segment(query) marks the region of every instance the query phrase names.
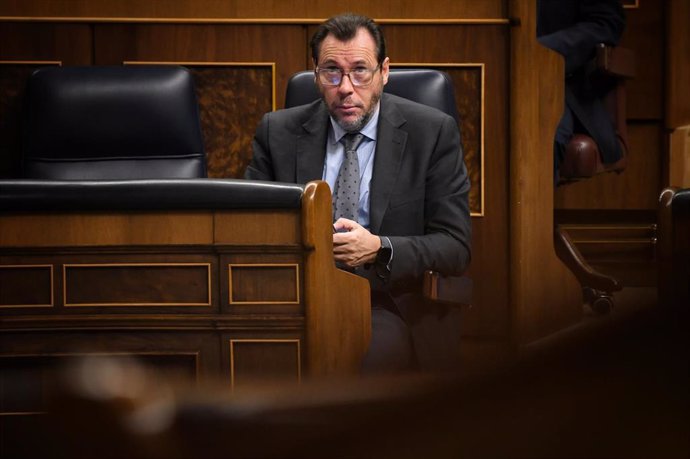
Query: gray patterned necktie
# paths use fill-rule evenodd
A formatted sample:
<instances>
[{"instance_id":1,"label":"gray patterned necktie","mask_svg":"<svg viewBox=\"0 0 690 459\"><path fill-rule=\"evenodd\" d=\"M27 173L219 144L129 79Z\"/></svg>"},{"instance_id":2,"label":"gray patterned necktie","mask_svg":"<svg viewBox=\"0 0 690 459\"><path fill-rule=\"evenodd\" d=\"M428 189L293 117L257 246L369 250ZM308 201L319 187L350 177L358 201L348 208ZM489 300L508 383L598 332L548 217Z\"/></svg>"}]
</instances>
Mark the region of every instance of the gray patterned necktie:
<instances>
[{"instance_id":1,"label":"gray patterned necktie","mask_svg":"<svg viewBox=\"0 0 690 459\"><path fill-rule=\"evenodd\" d=\"M352 133L344 135L341 140L345 147L345 156L337 178L333 195L333 207L334 221L341 217L357 221L360 183L360 177L359 164L356 150L365 137L360 133Z\"/></svg>"}]
</instances>

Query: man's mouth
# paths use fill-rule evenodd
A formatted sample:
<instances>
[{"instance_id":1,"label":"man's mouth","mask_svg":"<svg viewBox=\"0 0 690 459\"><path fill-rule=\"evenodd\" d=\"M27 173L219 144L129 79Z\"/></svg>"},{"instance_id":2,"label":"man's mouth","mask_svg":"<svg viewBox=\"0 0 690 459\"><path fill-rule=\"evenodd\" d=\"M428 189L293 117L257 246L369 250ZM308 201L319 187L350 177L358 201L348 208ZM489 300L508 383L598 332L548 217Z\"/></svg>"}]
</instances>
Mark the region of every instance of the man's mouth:
<instances>
[{"instance_id":1,"label":"man's mouth","mask_svg":"<svg viewBox=\"0 0 690 459\"><path fill-rule=\"evenodd\" d=\"M356 105L346 104L341 104L336 106L337 110L348 111L354 110L359 108L360 107Z\"/></svg>"}]
</instances>

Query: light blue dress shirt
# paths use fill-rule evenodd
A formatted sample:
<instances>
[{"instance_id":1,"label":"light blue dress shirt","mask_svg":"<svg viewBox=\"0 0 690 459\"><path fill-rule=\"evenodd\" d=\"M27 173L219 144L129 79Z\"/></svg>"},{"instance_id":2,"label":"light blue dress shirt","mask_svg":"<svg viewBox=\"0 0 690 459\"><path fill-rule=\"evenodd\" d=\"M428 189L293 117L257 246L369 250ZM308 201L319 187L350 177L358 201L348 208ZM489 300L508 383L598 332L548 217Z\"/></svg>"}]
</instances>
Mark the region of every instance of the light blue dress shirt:
<instances>
[{"instance_id":1,"label":"light blue dress shirt","mask_svg":"<svg viewBox=\"0 0 690 459\"><path fill-rule=\"evenodd\" d=\"M358 209L358 223L369 230L370 218L369 208L370 200L370 184L373 172L374 160L377 136L378 118L380 103L376 107L372 117L360 132L365 137L357 150L360 174L360 191ZM328 134L326 150L326 159L324 164L323 177L333 191L339 171L345 155L344 146L339 140L347 133L332 117Z\"/></svg>"}]
</instances>

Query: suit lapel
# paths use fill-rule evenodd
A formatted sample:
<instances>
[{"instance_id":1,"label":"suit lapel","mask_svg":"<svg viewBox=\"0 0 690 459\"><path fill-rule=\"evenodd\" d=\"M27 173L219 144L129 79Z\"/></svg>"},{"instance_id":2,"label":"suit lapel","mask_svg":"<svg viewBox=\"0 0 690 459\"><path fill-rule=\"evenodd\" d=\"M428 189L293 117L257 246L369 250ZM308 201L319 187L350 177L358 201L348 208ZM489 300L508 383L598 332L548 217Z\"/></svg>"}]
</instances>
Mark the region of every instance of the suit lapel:
<instances>
[{"instance_id":1,"label":"suit lapel","mask_svg":"<svg viewBox=\"0 0 690 459\"><path fill-rule=\"evenodd\" d=\"M311 117L301 126L302 130L298 135L296 149L296 183L306 183L313 180L321 180L323 175L323 170L326 151L326 142L328 130L328 114L323 104L319 101L319 107Z\"/></svg>"},{"instance_id":2,"label":"suit lapel","mask_svg":"<svg viewBox=\"0 0 690 459\"><path fill-rule=\"evenodd\" d=\"M370 229L373 234L378 234L381 224L397 179L407 139L407 133L399 128L407 121L397 109L394 102L384 93L381 100L381 112L378 124L378 135L374 165L374 171L370 189Z\"/></svg>"}]
</instances>

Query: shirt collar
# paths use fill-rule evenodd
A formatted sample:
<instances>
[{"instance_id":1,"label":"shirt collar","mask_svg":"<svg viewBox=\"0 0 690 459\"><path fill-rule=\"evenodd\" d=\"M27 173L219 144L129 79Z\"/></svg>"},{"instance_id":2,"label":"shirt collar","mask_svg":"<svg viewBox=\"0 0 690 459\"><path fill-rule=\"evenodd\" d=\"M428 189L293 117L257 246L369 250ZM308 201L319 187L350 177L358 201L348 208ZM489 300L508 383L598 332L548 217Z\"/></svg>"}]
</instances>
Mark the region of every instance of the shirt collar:
<instances>
[{"instance_id":1,"label":"shirt collar","mask_svg":"<svg viewBox=\"0 0 690 459\"><path fill-rule=\"evenodd\" d=\"M372 116L364 127L359 132L369 139L373 140L377 140L377 130L380 107L380 100L376 105L374 112ZM347 132L336 122L331 115L330 119L331 128L329 134L329 141L333 144L338 143Z\"/></svg>"}]
</instances>

